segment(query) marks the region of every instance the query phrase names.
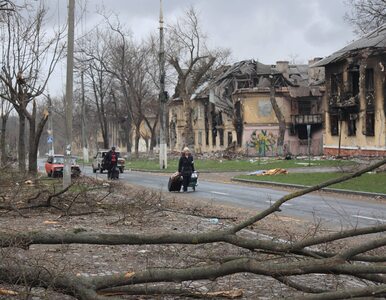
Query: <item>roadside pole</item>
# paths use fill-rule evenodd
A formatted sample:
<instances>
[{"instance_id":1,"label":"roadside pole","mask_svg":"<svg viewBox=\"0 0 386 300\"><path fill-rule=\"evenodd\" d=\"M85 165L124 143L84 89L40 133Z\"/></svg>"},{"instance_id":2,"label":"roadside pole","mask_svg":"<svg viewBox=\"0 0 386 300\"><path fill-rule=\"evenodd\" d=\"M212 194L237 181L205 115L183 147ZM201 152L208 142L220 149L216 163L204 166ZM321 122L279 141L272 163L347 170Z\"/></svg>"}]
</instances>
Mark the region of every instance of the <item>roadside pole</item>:
<instances>
[{"instance_id":1,"label":"roadside pole","mask_svg":"<svg viewBox=\"0 0 386 300\"><path fill-rule=\"evenodd\" d=\"M50 146L50 148L48 151L48 155L54 155L54 137L53 118L52 107L52 103L50 95L48 95L48 136L47 142Z\"/></svg>"},{"instance_id":2,"label":"roadside pole","mask_svg":"<svg viewBox=\"0 0 386 300\"><path fill-rule=\"evenodd\" d=\"M82 96L81 115L82 116L81 121L82 144L83 154L83 162L88 164L89 160L88 144L87 137L86 123L85 112L85 100L84 81L84 73L82 70L81 75L81 82Z\"/></svg>"},{"instance_id":3,"label":"roadside pole","mask_svg":"<svg viewBox=\"0 0 386 300\"><path fill-rule=\"evenodd\" d=\"M166 131L166 104L167 98L165 90L165 55L164 46L163 17L163 13L162 0L160 0L160 17L159 21L160 25L160 47L159 51L160 77L160 82L159 105L159 114L160 134L159 157L160 169L167 169L167 154Z\"/></svg>"},{"instance_id":4,"label":"roadside pole","mask_svg":"<svg viewBox=\"0 0 386 300\"><path fill-rule=\"evenodd\" d=\"M63 175L63 188L67 188L71 183L71 163L72 131L72 123L73 93L73 76L74 54L74 18L75 0L69 0L68 5L68 30L67 53L66 95L66 116L66 138Z\"/></svg>"}]
</instances>

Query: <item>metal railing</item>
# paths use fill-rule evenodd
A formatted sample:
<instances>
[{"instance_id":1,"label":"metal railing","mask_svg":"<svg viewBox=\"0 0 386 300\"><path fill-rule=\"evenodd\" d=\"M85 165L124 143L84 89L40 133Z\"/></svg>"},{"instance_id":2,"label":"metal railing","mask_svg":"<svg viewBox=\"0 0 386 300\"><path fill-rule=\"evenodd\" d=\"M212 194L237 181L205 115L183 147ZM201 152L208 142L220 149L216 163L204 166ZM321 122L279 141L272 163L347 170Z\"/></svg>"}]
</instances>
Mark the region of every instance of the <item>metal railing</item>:
<instances>
[{"instance_id":1,"label":"metal railing","mask_svg":"<svg viewBox=\"0 0 386 300\"><path fill-rule=\"evenodd\" d=\"M292 123L296 125L315 124L321 124L322 122L322 114L310 114L306 115L293 115L291 116L292 120Z\"/></svg>"}]
</instances>

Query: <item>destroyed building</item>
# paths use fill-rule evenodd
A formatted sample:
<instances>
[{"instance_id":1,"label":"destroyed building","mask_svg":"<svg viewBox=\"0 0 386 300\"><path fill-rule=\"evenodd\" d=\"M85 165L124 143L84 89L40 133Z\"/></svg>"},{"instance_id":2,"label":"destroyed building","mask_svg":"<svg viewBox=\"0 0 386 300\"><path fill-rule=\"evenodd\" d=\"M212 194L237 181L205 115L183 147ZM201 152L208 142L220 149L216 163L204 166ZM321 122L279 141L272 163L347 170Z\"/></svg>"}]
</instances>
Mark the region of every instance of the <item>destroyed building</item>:
<instances>
[{"instance_id":1,"label":"destroyed building","mask_svg":"<svg viewBox=\"0 0 386 300\"><path fill-rule=\"evenodd\" d=\"M386 86L385 82L386 52L386 24L376 29L376 30L357 40L313 65L318 68L325 67L326 81L326 92L323 99L323 103L325 114L324 153L328 155L351 155L386 156L386 120L385 116L386 104Z\"/></svg>"},{"instance_id":2,"label":"destroyed building","mask_svg":"<svg viewBox=\"0 0 386 300\"><path fill-rule=\"evenodd\" d=\"M309 69L307 65L291 65L287 62L279 62L275 65L267 65L251 60L245 60L223 68L202 84L191 98L193 106L193 128L195 135L195 152L204 152L224 150L231 148L245 153L265 155L290 154L299 155L308 153L308 144L310 141L310 151L314 156L322 153L322 111L321 102L323 90L324 68ZM182 146L180 142L184 122L183 105L180 99L176 98L169 104L170 132L170 146L172 150L179 150ZM272 92L280 110L283 116L284 142L280 150L277 146L277 141L279 134L279 122L271 103L270 97ZM307 126L310 132L308 136Z\"/></svg>"}]
</instances>

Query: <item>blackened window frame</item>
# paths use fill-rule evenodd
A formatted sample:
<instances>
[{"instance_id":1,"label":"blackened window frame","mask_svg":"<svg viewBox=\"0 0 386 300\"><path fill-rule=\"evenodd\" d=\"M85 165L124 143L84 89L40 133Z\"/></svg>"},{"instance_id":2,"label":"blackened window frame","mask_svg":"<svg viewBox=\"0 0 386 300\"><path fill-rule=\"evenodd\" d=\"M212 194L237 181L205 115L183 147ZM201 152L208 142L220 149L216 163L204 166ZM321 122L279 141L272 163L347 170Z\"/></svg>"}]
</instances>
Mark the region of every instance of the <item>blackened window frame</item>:
<instances>
[{"instance_id":1,"label":"blackened window frame","mask_svg":"<svg viewBox=\"0 0 386 300\"><path fill-rule=\"evenodd\" d=\"M365 135L368 136L375 136L375 105L374 101L370 102L369 101L368 99L374 99L374 70L371 68L366 68L365 73L365 91L366 103L365 124Z\"/></svg>"},{"instance_id":2,"label":"blackened window frame","mask_svg":"<svg viewBox=\"0 0 386 300\"><path fill-rule=\"evenodd\" d=\"M339 129L340 131L339 124L339 114L335 113L337 114L330 114L330 130L331 136L338 136L339 134Z\"/></svg>"}]
</instances>

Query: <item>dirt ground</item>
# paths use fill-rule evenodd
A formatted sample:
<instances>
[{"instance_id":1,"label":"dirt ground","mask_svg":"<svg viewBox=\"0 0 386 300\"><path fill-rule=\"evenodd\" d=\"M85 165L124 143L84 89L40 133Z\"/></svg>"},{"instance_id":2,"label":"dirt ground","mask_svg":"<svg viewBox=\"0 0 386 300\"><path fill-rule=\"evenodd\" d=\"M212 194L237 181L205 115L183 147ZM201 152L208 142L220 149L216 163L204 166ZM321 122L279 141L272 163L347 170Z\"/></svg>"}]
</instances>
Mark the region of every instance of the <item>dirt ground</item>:
<instances>
[{"instance_id":1,"label":"dirt ground","mask_svg":"<svg viewBox=\"0 0 386 300\"><path fill-rule=\"evenodd\" d=\"M209 200L192 198L190 193L162 193L158 191L151 191L125 183L93 182L89 183L97 187L77 197L56 199L56 205L61 206L61 210L50 208L31 209L22 212L0 209L0 219L1 229L11 232L81 230L91 232L118 233L151 233L160 232L171 233L204 232L228 227L236 222L251 216L257 212L229 206L216 204ZM267 259L267 255L255 253L222 243L206 245L149 245L129 246L77 245L33 245L27 250L16 247L8 248L0 248L0 257L17 261L23 260L31 264L42 264L50 268L85 277L101 276L133 271L151 267L183 267L199 265L220 256L249 255L261 255L261 259ZM293 298L297 295L295 291L271 278L243 273L212 280L166 284L167 287L185 288L203 293L218 291L231 291L240 296L239 299L266 299ZM267 239L296 239L309 235L317 229L319 233L330 231L321 224L315 224L278 215L273 215L241 232L245 236ZM0 296L0 299L74 299L69 296L64 296L50 290L32 289L19 286L11 286L2 284L0 288L18 292L16 296ZM299 282L305 281L309 284L332 286L349 284L345 279L328 276L316 276L298 277ZM186 299L181 296L127 296L123 299ZM26 185L24 192L31 197L37 193L33 183L29 186L21 181L20 185ZM230 180L229 175L215 176L220 181L226 182ZM21 192L15 196L15 191L11 188L9 193L21 201ZM29 202L35 204L43 195Z\"/></svg>"}]
</instances>

